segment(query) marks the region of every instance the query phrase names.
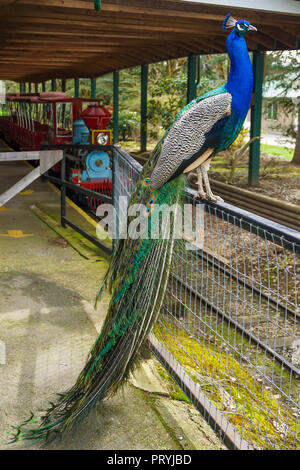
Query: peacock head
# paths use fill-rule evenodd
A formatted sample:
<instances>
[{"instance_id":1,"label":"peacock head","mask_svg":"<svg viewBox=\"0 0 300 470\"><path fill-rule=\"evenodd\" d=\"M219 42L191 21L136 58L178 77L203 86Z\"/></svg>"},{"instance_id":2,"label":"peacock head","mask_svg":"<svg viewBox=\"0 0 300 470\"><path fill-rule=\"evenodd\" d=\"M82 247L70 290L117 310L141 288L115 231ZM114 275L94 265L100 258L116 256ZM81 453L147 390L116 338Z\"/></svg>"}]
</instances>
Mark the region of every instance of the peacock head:
<instances>
[{"instance_id":1,"label":"peacock head","mask_svg":"<svg viewBox=\"0 0 300 470\"><path fill-rule=\"evenodd\" d=\"M257 31L257 28L251 25L249 21L245 20L237 20L232 17L230 13L228 13L223 23L223 31L225 31L230 28L234 28L234 30L239 37L241 37L245 35L248 31Z\"/></svg>"}]
</instances>

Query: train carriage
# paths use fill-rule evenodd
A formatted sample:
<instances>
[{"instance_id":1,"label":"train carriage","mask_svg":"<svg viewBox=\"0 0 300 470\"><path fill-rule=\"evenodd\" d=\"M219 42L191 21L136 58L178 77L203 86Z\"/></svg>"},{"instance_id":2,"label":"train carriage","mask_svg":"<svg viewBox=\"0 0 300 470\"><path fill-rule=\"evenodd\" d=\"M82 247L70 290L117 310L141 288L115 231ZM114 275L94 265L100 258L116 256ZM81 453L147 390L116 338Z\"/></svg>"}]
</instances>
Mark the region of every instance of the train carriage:
<instances>
[{"instance_id":1,"label":"train carriage","mask_svg":"<svg viewBox=\"0 0 300 470\"><path fill-rule=\"evenodd\" d=\"M12 146L21 150L40 150L41 145L53 144L58 146L64 144L75 144L111 145L111 130L106 128L111 118L110 110L101 104L100 99L76 98L68 98L64 92L44 92L37 94L20 94L7 96L6 113L0 117L0 133ZM110 167L110 156L101 149L92 151L80 150L80 156L75 147L76 158L72 158L72 150L69 156L67 166L67 175L71 182L111 196L112 180L112 173ZM96 208L96 202L88 200L88 204L92 209ZM53 168L54 173L59 172L60 164Z\"/></svg>"}]
</instances>

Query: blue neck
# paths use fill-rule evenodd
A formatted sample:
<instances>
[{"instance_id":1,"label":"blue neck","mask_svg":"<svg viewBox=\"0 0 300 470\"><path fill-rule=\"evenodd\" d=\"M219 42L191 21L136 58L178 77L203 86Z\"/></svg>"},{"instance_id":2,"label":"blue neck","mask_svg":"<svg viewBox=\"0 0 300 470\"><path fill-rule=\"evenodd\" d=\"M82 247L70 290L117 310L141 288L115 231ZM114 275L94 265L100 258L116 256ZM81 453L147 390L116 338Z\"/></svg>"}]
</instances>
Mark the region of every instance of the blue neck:
<instances>
[{"instance_id":1,"label":"blue neck","mask_svg":"<svg viewBox=\"0 0 300 470\"><path fill-rule=\"evenodd\" d=\"M231 65L229 77L225 87L232 96L232 108L239 117L245 118L251 102L253 87L253 74L252 67L245 39L241 37L234 30L227 36L226 43L227 49L230 59Z\"/></svg>"}]
</instances>

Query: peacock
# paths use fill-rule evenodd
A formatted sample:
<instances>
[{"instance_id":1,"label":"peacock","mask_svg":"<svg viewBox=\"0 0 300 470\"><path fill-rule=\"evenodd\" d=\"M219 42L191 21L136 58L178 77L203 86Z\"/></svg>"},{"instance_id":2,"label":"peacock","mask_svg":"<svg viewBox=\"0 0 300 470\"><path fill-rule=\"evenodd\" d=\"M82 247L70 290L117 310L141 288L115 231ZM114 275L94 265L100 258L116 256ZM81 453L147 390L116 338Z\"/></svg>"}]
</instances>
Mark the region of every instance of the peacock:
<instances>
[{"instance_id":1,"label":"peacock","mask_svg":"<svg viewBox=\"0 0 300 470\"><path fill-rule=\"evenodd\" d=\"M177 218L173 218L167 233L160 233L159 237L151 238L151 222L161 223L157 211L165 204L169 206L180 204L187 173L197 168L199 197L219 202L220 198L212 194L207 174L212 156L229 147L239 134L249 108L253 89L253 76L251 63L244 37L247 32L257 29L245 20L236 20L228 13L223 23L223 31L233 28L225 40L231 64L229 77L226 84L193 100L178 113L173 123L154 149L144 167L130 199L129 206L137 204L146 222L139 226L138 236L118 239L108 271L98 293L98 298L104 286L110 289L111 299L102 329L90 352L85 365L72 388L59 395L57 400L38 421L34 415L18 427L12 439L13 442L25 439L36 441L47 441L58 436L62 437L93 408L96 403L114 393L123 384L140 359L140 351L162 307L172 262ZM135 221L136 216L128 213L127 226Z\"/></svg>"}]
</instances>

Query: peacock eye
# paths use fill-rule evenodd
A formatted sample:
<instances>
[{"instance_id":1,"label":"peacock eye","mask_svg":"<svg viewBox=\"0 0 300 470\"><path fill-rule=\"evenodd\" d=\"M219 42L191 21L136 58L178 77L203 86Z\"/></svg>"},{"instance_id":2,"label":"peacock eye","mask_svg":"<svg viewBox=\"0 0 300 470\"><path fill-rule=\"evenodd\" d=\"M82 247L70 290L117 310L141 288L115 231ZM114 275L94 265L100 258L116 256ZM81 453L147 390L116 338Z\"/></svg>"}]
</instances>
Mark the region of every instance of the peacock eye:
<instances>
[{"instance_id":1,"label":"peacock eye","mask_svg":"<svg viewBox=\"0 0 300 470\"><path fill-rule=\"evenodd\" d=\"M237 28L239 31L243 31L244 29L244 28L241 24L237 24Z\"/></svg>"}]
</instances>

